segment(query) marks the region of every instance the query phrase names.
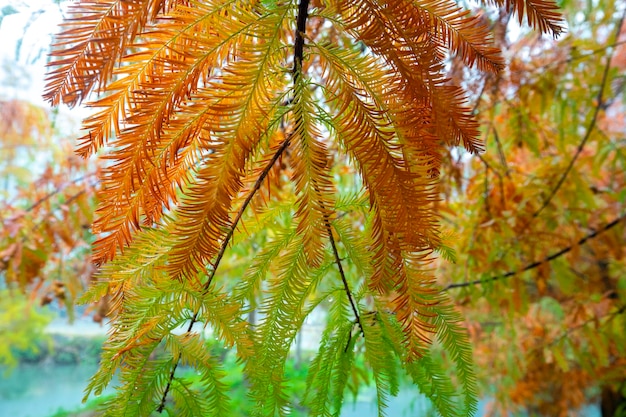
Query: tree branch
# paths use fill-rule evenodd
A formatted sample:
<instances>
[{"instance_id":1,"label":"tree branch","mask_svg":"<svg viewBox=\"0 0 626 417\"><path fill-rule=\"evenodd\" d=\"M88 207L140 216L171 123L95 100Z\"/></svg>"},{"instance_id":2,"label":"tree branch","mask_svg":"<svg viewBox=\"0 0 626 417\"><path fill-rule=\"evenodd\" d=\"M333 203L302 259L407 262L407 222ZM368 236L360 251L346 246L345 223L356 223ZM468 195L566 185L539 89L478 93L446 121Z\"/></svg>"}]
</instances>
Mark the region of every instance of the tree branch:
<instances>
[{"instance_id":1,"label":"tree branch","mask_svg":"<svg viewBox=\"0 0 626 417\"><path fill-rule=\"evenodd\" d=\"M597 326L601 326L606 324L613 320L613 319L626 311L626 304L618 309L606 315L599 318L595 317L590 318L579 324L566 330L560 335L556 337L550 341L546 343L541 344L532 349L529 353L529 355L542 353L544 348L553 346L565 338L569 336L574 332L579 330L592 323L596 322L600 319L605 319L607 320Z\"/></svg>"},{"instance_id":2,"label":"tree branch","mask_svg":"<svg viewBox=\"0 0 626 417\"><path fill-rule=\"evenodd\" d=\"M306 23L308 16L308 12L309 0L300 0L298 7L297 26L295 35L294 54L293 78L296 80L301 76L304 50L304 35L306 31ZM341 261L332 232L331 226L327 216L324 214L324 220L336 263L342 280L343 285L351 305L356 320L362 332L362 327L359 313L343 269ZM323 210L325 211L324 203L320 201ZM319 192L317 185L315 189Z\"/></svg>"},{"instance_id":3,"label":"tree branch","mask_svg":"<svg viewBox=\"0 0 626 417\"><path fill-rule=\"evenodd\" d=\"M269 162L265 167L257 179L253 187L249 192L232 223L222 243L213 267L210 272L207 280L203 287L203 295L206 295L212 283L219 265L231 240L236 228L249 204L261 187L265 179L276 162L284 152L291 142L291 136L288 136L282 143ZM166 399L172 383L176 370L181 358L181 354L179 354L175 362L168 378L168 382L156 412L162 413L165 406ZM196 311L187 329L187 333L191 332L196 322L198 322L199 311Z\"/></svg>"},{"instance_id":4,"label":"tree branch","mask_svg":"<svg viewBox=\"0 0 626 417\"><path fill-rule=\"evenodd\" d=\"M519 74L524 73L529 74L541 71L541 73L552 67L565 63L571 63L577 61L583 60L604 52L609 48L613 48L621 45L626 44L626 39L621 41L617 41L613 43L605 45L600 48L594 49L587 53L581 54L575 57L571 56L564 59L557 60L544 65L538 66L532 69L528 70L517 70L512 72Z\"/></svg>"},{"instance_id":5,"label":"tree branch","mask_svg":"<svg viewBox=\"0 0 626 417\"><path fill-rule=\"evenodd\" d=\"M243 203L231 225L223 241L217 256L213 267L203 288L203 294L207 293L211 285L218 267L229 244L240 220L252 199L261 187L270 170L289 145L292 137L290 134L283 142L270 161L263 170ZM292 70L294 81L301 77L304 46L304 33L306 29L306 22L308 15L308 10L309 0L301 0L298 6L298 13L296 21L296 26L294 48L294 65ZM162 413L176 370L181 358L181 354L179 354L170 373L166 387L156 412ZM198 320L199 311L196 311L188 327L187 332L191 331L194 325Z\"/></svg>"},{"instance_id":6,"label":"tree branch","mask_svg":"<svg viewBox=\"0 0 626 417\"><path fill-rule=\"evenodd\" d=\"M309 0L301 0L298 5L298 14L296 20L296 29L295 34L293 67L292 71L294 79L296 79L301 75L304 49L304 35L306 31L306 24L308 16L308 12Z\"/></svg>"},{"instance_id":7,"label":"tree branch","mask_svg":"<svg viewBox=\"0 0 626 417\"><path fill-rule=\"evenodd\" d=\"M331 226L327 218L325 218L325 222L331 245L335 259L335 263L337 264L344 288L349 300L353 313L354 313L356 322L358 325L362 334L363 334L363 328L358 310L351 291L343 269L341 261L332 232Z\"/></svg>"},{"instance_id":8,"label":"tree branch","mask_svg":"<svg viewBox=\"0 0 626 417\"><path fill-rule=\"evenodd\" d=\"M96 175L96 173L92 172L76 178L62 185L57 187L52 191L48 193L35 202L24 210L25 213L30 212L57 194L63 191L69 186L75 184L88 178Z\"/></svg>"},{"instance_id":9,"label":"tree branch","mask_svg":"<svg viewBox=\"0 0 626 417\"><path fill-rule=\"evenodd\" d=\"M614 48L607 54L607 60L600 85L600 88L596 99L597 103L590 123L582 140L578 146L576 153L561 176L555 187L552 190L539 209L532 214L531 219L538 217L541 212L548 206L553 198L562 186L584 148L594 129L601 109L603 109L604 92L607 82L612 59L614 52ZM626 14L626 10L617 25L616 36L619 36Z\"/></svg>"},{"instance_id":10,"label":"tree branch","mask_svg":"<svg viewBox=\"0 0 626 417\"><path fill-rule=\"evenodd\" d=\"M622 221L626 219L626 213L625 213L603 227L589 234L580 240L575 244L562 249L550 255L539 261L536 261L520 269L508 272L504 274L495 276L489 278L471 281L467 282L450 284L443 289L444 292L452 289L466 287L488 283L511 277L535 268L544 263L549 262L571 251L575 246L579 246L605 232L619 224Z\"/></svg>"}]
</instances>

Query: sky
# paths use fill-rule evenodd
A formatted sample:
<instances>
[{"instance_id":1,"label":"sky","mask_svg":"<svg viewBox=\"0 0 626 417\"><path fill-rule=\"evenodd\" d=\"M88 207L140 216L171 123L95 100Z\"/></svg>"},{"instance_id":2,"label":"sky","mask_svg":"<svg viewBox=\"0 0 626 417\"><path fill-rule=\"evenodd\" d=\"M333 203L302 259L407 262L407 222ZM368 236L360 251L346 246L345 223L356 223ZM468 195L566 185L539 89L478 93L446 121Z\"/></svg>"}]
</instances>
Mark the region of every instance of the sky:
<instances>
[{"instance_id":1,"label":"sky","mask_svg":"<svg viewBox=\"0 0 626 417\"><path fill-rule=\"evenodd\" d=\"M30 0L26 1L14 0L0 0L0 98L14 98L27 100L37 104L46 104L41 97L44 89L45 66L48 47L62 17L61 8L51 0Z\"/></svg>"}]
</instances>

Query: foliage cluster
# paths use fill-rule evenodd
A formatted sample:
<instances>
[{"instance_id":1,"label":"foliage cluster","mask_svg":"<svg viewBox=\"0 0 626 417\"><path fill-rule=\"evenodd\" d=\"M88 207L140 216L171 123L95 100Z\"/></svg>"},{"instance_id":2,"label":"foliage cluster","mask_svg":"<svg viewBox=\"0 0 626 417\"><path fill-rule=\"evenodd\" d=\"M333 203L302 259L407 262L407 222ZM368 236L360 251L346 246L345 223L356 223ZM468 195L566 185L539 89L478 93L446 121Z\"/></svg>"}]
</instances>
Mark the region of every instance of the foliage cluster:
<instances>
[{"instance_id":1,"label":"foliage cluster","mask_svg":"<svg viewBox=\"0 0 626 417\"><path fill-rule=\"evenodd\" d=\"M91 237L88 229L93 216L95 173L89 171L87 162L71 154L71 143L60 135L53 122L65 124L64 118L25 101L0 97L0 275L2 279L0 286L0 365L15 366L24 355L38 357L50 344L41 332L52 316L37 307L53 303L62 305L72 315L75 297L87 287L94 269L89 260Z\"/></svg>"},{"instance_id":2,"label":"foliage cluster","mask_svg":"<svg viewBox=\"0 0 626 417\"><path fill-rule=\"evenodd\" d=\"M50 320L50 316L31 308L26 299L21 293L15 293L9 294L9 290L0 290L0 337L3 341L0 345L0 371L7 372L19 364L21 359L27 355L35 355L39 354L42 346L49 345L50 339L45 336L43 330Z\"/></svg>"},{"instance_id":3,"label":"foliage cluster","mask_svg":"<svg viewBox=\"0 0 626 417\"><path fill-rule=\"evenodd\" d=\"M179 416L232 415L223 368L203 345L198 328L207 326L228 347L235 347L244 368L254 406L252 416L289 415L293 407L286 393L285 364L290 347L308 315L322 305L329 317L319 350L309 369L305 404L313 416L339 415L348 382L359 376L353 363L362 356L372 369L381 416L391 395L398 393L399 363L443 416L469 415L476 409L476 385L469 342L450 297L437 286L431 260L444 248L438 226L438 180L446 147L462 144L472 153L482 150L478 128L461 87L443 76L449 54L482 71L498 72L504 65L486 22L451 1L367 1L105 0L74 3L54 46L45 96L52 104L76 104L96 93L89 105L99 110L85 121L78 153L86 157L101 150L108 161L100 175L99 205L93 228L99 236L93 247L100 280L82 298L87 303L109 297L112 328L100 368L86 392L99 394L119 369L118 395L106 404L106 415L149 415L155 411ZM552 0L517 0L494 2L544 32L558 35L563 28ZM177 371L179 364L193 366L201 375L201 387L194 386ZM451 376L436 351L450 358ZM164 348L169 355L154 359L152 352ZM225 271L229 262L240 274Z\"/></svg>"},{"instance_id":4,"label":"foliage cluster","mask_svg":"<svg viewBox=\"0 0 626 417\"><path fill-rule=\"evenodd\" d=\"M235 357L231 352L223 357L223 367L227 376L225 382L230 386L229 397L233 404L231 417L248 417L252 411L252 406L247 395L248 387L242 373L242 365L236 361ZM301 396L305 389L307 368L307 362L297 364L293 359L286 361L285 376L291 383L286 393L294 404L301 403ZM104 394L99 397L91 399L79 409L71 411L65 410L60 410L50 417L78 417L92 414L99 415L98 410L103 408L103 403L111 400L111 394ZM187 378L191 386L198 386L202 385L201 376L192 370L183 369L181 373ZM304 417L308 415L306 410L296 407L291 415L295 417Z\"/></svg>"},{"instance_id":5,"label":"foliage cluster","mask_svg":"<svg viewBox=\"0 0 626 417\"><path fill-rule=\"evenodd\" d=\"M458 255L457 263L441 265L446 289L454 294L467 319L482 381L489 381L481 391L486 392L497 386L495 411L528 410L541 416L569 416L593 398L602 404L604 416L612 416L624 401L626 385L626 261L624 221L626 217L625 139L626 29L622 2L605 1L600 8L584 1L566 1L562 5L567 18L568 35L557 43L528 34L513 43L503 37L500 43L509 57L508 72L490 75L473 85L480 101L476 106L483 126L487 153L466 161L450 157L444 192L447 196L445 223L458 232L452 245ZM508 24L508 17L502 14L494 24L500 34ZM453 197L461 189L463 198Z\"/></svg>"},{"instance_id":6,"label":"foliage cluster","mask_svg":"<svg viewBox=\"0 0 626 417\"><path fill-rule=\"evenodd\" d=\"M61 116L56 117L41 107L20 100L0 98L0 174L2 178L0 194L0 272L7 288L29 289L31 302L37 298L40 304L45 305L57 300L71 312L77 294L82 292L90 281L94 268L89 262L91 239L89 227L93 217L94 203L95 170L90 170L86 161L72 154L71 142L59 135L54 123L66 123Z\"/></svg>"}]
</instances>

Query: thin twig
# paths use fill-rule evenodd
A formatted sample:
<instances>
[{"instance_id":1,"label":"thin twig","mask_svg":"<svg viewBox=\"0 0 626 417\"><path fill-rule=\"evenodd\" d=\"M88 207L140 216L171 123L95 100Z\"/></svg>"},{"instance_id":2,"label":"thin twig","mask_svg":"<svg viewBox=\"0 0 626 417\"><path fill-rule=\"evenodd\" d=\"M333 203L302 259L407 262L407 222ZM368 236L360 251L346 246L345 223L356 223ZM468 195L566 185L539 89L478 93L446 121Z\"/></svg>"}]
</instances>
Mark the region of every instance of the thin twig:
<instances>
[{"instance_id":1,"label":"thin twig","mask_svg":"<svg viewBox=\"0 0 626 417\"><path fill-rule=\"evenodd\" d=\"M485 91L487 84L489 76L485 76L483 79L483 82L481 90L476 98L473 106L472 107L471 113L472 115L476 115L481 101Z\"/></svg>"},{"instance_id":2,"label":"thin twig","mask_svg":"<svg viewBox=\"0 0 626 417\"><path fill-rule=\"evenodd\" d=\"M551 62L547 64L539 66L529 70L521 70L513 71L513 73L524 73L528 74L540 71L544 71L549 68L561 64L566 63L570 63L588 58L598 54L603 53L606 49L616 47L621 45L626 44L626 39L621 41L617 41L613 43L605 45L600 48L598 48L587 53L582 54L575 57L569 56L566 58Z\"/></svg>"},{"instance_id":3,"label":"thin twig","mask_svg":"<svg viewBox=\"0 0 626 417\"><path fill-rule=\"evenodd\" d=\"M331 226L327 218L325 218L325 222L331 245L335 259L335 263L337 264L338 268L345 291L347 295L353 312L355 316L356 323L359 327L362 334L363 334L363 328L360 316L350 288L343 269L341 261L332 232Z\"/></svg>"},{"instance_id":4,"label":"thin twig","mask_svg":"<svg viewBox=\"0 0 626 417\"><path fill-rule=\"evenodd\" d=\"M529 354L543 352L544 347L549 347L554 345L560 341L567 337L572 333L578 330L583 328L589 324L598 321L598 317L592 317L579 324L564 331L561 335L556 337L550 341L542 344L534 348ZM600 324L601 325L608 323L616 317L625 312L626 312L626 304L617 310L604 316L600 317L600 319L607 319L605 322Z\"/></svg>"},{"instance_id":5,"label":"thin twig","mask_svg":"<svg viewBox=\"0 0 626 417\"><path fill-rule=\"evenodd\" d=\"M261 187L265 179L276 162L290 144L292 136L290 134L283 142L270 161L263 170L245 200L232 223L223 241L213 267L205 284L203 290L203 294L207 293L211 285L218 267L229 244L240 220L252 199ZM300 75L302 66L304 43L304 39L303 35L306 28L306 20L308 16L308 0L302 0L299 4L295 35L294 50L294 58L293 77L295 82ZM162 413L165 406L166 400L178 365L182 355L179 353L168 378L168 382L156 412ZM186 332L191 332L194 325L198 320L199 309L194 314Z\"/></svg>"},{"instance_id":6,"label":"thin twig","mask_svg":"<svg viewBox=\"0 0 626 417\"><path fill-rule=\"evenodd\" d=\"M302 71L302 65L304 49L304 36L306 29L306 23L308 15L309 0L301 0L298 7L297 25L294 49L294 56L293 77L296 82ZM362 326L359 313L343 269L341 261L332 232L331 226L327 216L324 214L324 220L336 263L342 280L343 285L351 305L356 320L362 332ZM323 211L326 211L324 203L319 201ZM315 188L319 195L318 186L314 184Z\"/></svg>"},{"instance_id":7,"label":"thin twig","mask_svg":"<svg viewBox=\"0 0 626 417\"><path fill-rule=\"evenodd\" d=\"M223 241L213 266L210 272L207 280L203 287L203 295L207 294L214 278L219 265L225 253L240 220L251 201L261 187L265 179L276 162L284 152L291 142L291 136L288 136L274 154L257 179L252 189L251 189L233 221ZM160 403L156 411L162 413L165 406L166 398L174 378L174 375L181 358L181 354L179 354L170 373L167 384ZM196 322L198 322L199 310L197 310L191 320L187 329L187 333L191 332Z\"/></svg>"},{"instance_id":8,"label":"thin twig","mask_svg":"<svg viewBox=\"0 0 626 417\"><path fill-rule=\"evenodd\" d=\"M80 190L80 191L73 195L69 196L65 202L62 204L66 205L71 203L75 200L79 198L81 196L86 193L86 190ZM50 218L43 218L32 227L31 231L33 232L40 228L43 225L50 222ZM30 236L24 236L23 241L24 241Z\"/></svg>"},{"instance_id":9,"label":"thin twig","mask_svg":"<svg viewBox=\"0 0 626 417\"><path fill-rule=\"evenodd\" d=\"M536 261L527 265L523 268L508 272L504 274L495 276L489 278L460 283L456 283L450 284L443 289L444 292L452 289L484 284L497 281L514 276L535 268L544 263L549 262L571 251L575 247L581 245L614 227L626 218L626 213L625 213L603 227L587 235L575 244L562 249L550 255L539 261Z\"/></svg>"},{"instance_id":10,"label":"thin twig","mask_svg":"<svg viewBox=\"0 0 626 417\"><path fill-rule=\"evenodd\" d=\"M294 82L301 75L304 52L304 35L306 31L306 24L308 16L308 12L309 0L301 0L298 5L298 14L296 20L296 26L294 46L294 59L292 72L293 74Z\"/></svg>"},{"instance_id":11,"label":"thin twig","mask_svg":"<svg viewBox=\"0 0 626 417\"><path fill-rule=\"evenodd\" d=\"M607 60L600 85L600 89L596 99L597 102L592 119L586 131L584 136L579 145L576 153L566 169L561 176L555 188L552 189L547 199L544 200L541 207L537 210L523 223L520 231L518 232L516 240L526 232L531 224L550 203L562 185L572 169L574 164L581 153L584 147L595 127L600 110L604 108L603 103L603 93L608 80L608 76L614 51L613 49L607 56ZM626 9L619 22L614 36L617 40L626 14ZM504 252L506 255L513 246L509 245ZM615 46L624 42L616 42L608 46ZM504 97L503 101L507 103L510 101ZM597 49L596 53L607 48ZM468 285L472 285L470 282Z\"/></svg>"},{"instance_id":12,"label":"thin twig","mask_svg":"<svg viewBox=\"0 0 626 417\"><path fill-rule=\"evenodd\" d=\"M52 191L48 193L35 202L24 210L24 212L29 212L33 210L57 194L63 191L70 185L75 184L92 176L96 176L96 173L89 173L74 179L62 185L57 187Z\"/></svg>"},{"instance_id":13,"label":"thin twig","mask_svg":"<svg viewBox=\"0 0 626 417\"><path fill-rule=\"evenodd\" d=\"M510 177L510 169L508 165L502 144L500 140L498 132L496 128L492 125L491 128L492 129L494 134L494 138L496 142L500 161L505 170L505 174L509 179Z\"/></svg>"},{"instance_id":14,"label":"thin twig","mask_svg":"<svg viewBox=\"0 0 626 417\"><path fill-rule=\"evenodd\" d=\"M541 212L548 206L565 181L572 169L576 161L582 152L595 127L601 109L603 109L604 92L608 79L608 77L614 50L610 51L607 56L607 61L604 69L602 78L596 100L597 103L590 123L582 140L578 146L576 153L561 176L559 180L548 196L538 210L535 211L531 217L531 219L538 217ZM620 33L626 14L626 10L617 25L616 37Z\"/></svg>"},{"instance_id":15,"label":"thin twig","mask_svg":"<svg viewBox=\"0 0 626 417\"><path fill-rule=\"evenodd\" d=\"M489 173L490 167L485 160L481 158L485 165L485 172L484 191L484 195L483 200L484 198L485 208L486 212L489 217L492 217L491 213L491 209L489 199L490 186L489 183Z\"/></svg>"}]
</instances>

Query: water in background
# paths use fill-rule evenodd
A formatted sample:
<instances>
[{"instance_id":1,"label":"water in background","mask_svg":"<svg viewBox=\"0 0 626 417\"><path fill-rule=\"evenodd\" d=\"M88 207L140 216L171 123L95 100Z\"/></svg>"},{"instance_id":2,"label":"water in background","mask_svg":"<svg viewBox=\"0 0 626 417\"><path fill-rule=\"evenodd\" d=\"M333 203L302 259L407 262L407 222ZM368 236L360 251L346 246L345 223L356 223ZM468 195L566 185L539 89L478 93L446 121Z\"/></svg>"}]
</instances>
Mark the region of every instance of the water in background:
<instances>
[{"instance_id":1,"label":"water in background","mask_svg":"<svg viewBox=\"0 0 626 417\"><path fill-rule=\"evenodd\" d=\"M61 408L68 410L74 409L80 406L83 395L83 391L87 384L89 379L97 369L97 365L91 364L65 365L49 365L21 365L13 370L10 374L0 377L0 417L47 417L53 414Z\"/></svg>"},{"instance_id":2,"label":"water in background","mask_svg":"<svg viewBox=\"0 0 626 417\"><path fill-rule=\"evenodd\" d=\"M96 371L97 366L93 364L80 364L76 365L21 365L10 374L0 378L0 417L49 417L62 408L66 410L73 410L80 407L84 389L90 377ZM423 399L415 396L415 390L401 390L397 398L390 398L387 415L401 417L423 416L428 407ZM342 413L342 417L376 417L375 390L367 389L360 393L356 403L347 400ZM601 417L599 407L593 405L585 408L580 415L584 417ZM480 401L477 416L482 416L485 411L486 401Z\"/></svg>"},{"instance_id":3,"label":"water in background","mask_svg":"<svg viewBox=\"0 0 626 417\"><path fill-rule=\"evenodd\" d=\"M0 369L0 417L49 417L60 409L73 410L80 408L83 393L89 379L97 369L97 365L91 361L67 365L62 365L53 363L34 365L21 365L9 374L3 375ZM397 417L419 417L427 415L428 403L423 397L417 396L415 389L401 389L398 396L390 399L387 415ZM107 327L96 324L87 318L81 317L72 326L62 319L54 320L47 329L49 334L71 337L103 337L106 333ZM348 395L342 411L341 417L376 417L376 393L374 388L361 390L356 402ZM602 417L598 405L591 405L582 409L580 417ZM309 334L305 331L305 336L302 344L304 348L316 348L314 337L305 337ZM487 400L479 402L477 417L484 416ZM105 393L112 393L115 380ZM314 329L314 325L308 324L307 330ZM321 332L314 332L318 338Z\"/></svg>"}]
</instances>

